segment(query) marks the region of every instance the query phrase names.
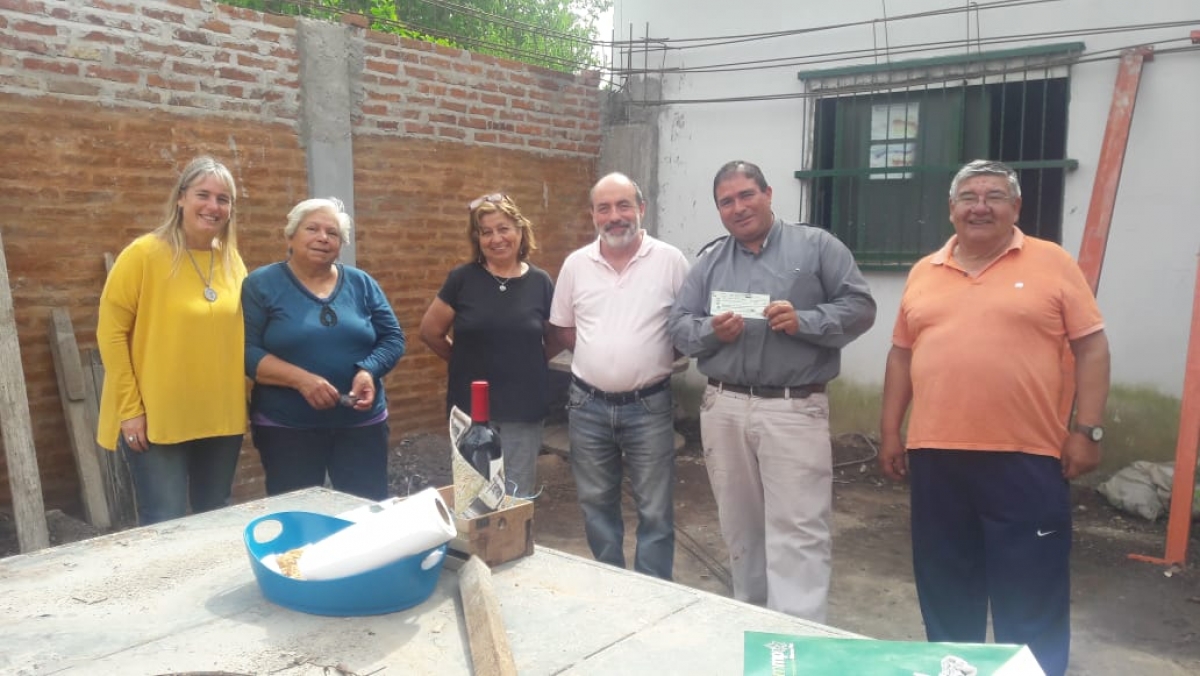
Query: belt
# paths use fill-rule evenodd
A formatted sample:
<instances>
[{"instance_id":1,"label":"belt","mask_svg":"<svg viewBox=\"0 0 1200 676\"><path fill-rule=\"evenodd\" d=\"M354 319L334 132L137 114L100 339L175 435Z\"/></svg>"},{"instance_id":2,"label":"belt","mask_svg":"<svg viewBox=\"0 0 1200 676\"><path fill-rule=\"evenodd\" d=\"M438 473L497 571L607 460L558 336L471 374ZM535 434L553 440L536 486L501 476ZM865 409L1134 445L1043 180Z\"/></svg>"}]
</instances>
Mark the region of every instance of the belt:
<instances>
[{"instance_id":1,"label":"belt","mask_svg":"<svg viewBox=\"0 0 1200 676\"><path fill-rule=\"evenodd\" d=\"M588 384L576 376L572 375L572 383L589 394L606 402L619 405L632 403L640 399L660 392L668 388L670 383L670 376L655 384L638 390L612 393L600 390Z\"/></svg>"},{"instance_id":2,"label":"belt","mask_svg":"<svg viewBox=\"0 0 1200 676\"><path fill-rule=\"evenodd\" d=\"M763 398L790 398L801 399L806 398L815 393L822 393L826 391L826 385L822 383L785 387L748 386L725 383L712 378L708 378L708 384L720 390Z\"/></svg>"}]
</instances>

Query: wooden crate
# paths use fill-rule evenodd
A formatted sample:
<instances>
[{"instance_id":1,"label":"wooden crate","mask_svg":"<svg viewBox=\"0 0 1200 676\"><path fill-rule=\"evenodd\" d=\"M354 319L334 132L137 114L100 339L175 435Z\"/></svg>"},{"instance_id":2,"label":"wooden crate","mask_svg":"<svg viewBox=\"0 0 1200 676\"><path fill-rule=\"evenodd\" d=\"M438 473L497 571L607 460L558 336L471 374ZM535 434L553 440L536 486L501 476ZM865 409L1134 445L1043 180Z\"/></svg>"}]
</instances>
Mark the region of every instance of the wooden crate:
<instances>
[{"instance_id":1,"label":"wooden crate","mask_svg":"<svg viewBox=\"0 0 1200 676\"><path fill-rule=\"evenodd\" d=\"M507 507L474 519L454 518L457 536L450 544L451 549L480 557L490 567L525 556L533 554L533 524L534 506L532 501L519 498L506 498L506 503L513 503ZM450 508L454 509L453 485L439 488L440 495Z\"/></svg>"}]
</instances>

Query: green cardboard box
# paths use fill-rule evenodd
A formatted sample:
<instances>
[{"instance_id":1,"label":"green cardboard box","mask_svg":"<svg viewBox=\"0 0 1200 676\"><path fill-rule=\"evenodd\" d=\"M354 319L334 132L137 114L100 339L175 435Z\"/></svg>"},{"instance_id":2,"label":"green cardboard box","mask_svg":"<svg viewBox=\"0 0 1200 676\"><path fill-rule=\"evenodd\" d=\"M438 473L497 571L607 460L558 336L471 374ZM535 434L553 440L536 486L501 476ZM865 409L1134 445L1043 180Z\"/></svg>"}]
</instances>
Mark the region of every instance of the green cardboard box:
<instances>
[{"instance_id":1,"label":"green cardboard box","mask_svg":"<svg viewBox=\"0 0 1200 676\"><path fill-rule=\"evenodd\" d=\"M1027 646L992 644L907 642L823 637L808 637L747 631L744 635L744 676L940 676L943 668L943 659L949 656L958 657L976 669L975 676L1045 676ZM961 672L947 671L956 675Z\"/></svg>"}]
</instances>

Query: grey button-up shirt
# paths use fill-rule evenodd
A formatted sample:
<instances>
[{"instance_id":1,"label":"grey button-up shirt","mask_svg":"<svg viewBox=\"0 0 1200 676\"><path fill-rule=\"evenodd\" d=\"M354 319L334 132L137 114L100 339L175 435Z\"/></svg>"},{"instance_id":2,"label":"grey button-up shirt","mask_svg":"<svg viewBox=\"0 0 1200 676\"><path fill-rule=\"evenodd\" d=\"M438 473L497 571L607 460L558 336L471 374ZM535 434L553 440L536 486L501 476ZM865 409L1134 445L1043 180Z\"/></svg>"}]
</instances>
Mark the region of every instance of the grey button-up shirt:
<instances>
[{"instance_id":1,"label":"grey button-up shirt","mask_svg":"<svg viewBox=\"0 0 1200 676\"><path fill-rule=\"evenodd\" d=\"M738 385L788 387L829 382L840 373L840 349L868 330L875 322L876 304L850 250L829 232L815 227L786 223L776 218L759 254L754 254L731 236L717 242L702 254L690 270L670 313L669 329L675 347L683 354L697 358L700 372L711 378ZM744 332L732 343L721 343L713 332L710 305L713 291L769 294L771 301L788 300L795 307L800 328L794 336L770 330L766 319L746 319Z\"/></svg>"}]
</instances>

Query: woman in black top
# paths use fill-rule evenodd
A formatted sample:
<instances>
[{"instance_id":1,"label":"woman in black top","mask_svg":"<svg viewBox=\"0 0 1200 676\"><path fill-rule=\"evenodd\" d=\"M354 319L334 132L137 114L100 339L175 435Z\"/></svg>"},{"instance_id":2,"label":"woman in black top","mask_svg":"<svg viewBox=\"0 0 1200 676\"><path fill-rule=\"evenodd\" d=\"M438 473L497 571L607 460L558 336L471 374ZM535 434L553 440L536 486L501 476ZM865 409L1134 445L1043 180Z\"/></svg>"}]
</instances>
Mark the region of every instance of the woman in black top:
<instances>
[{"instance_id":1,"label":"woman in black top","mask_svg":"<svg viewBox=\"0 0 1200 676\"><path fill-rule=\"evenodd\" d=\"M491 420L500 433L509 493L526 498L536 493L536 460L542 444L543 422L548 410L548 358L558 351L549 343L548 321L554 285L547 273L526 261L536 247L532 226L508 196L496 192L470 202L468 235L474 260L453 269L420 322L420 336L423 342L448 363L447 411L453 406L470 413L470 381L489 381Z\"/></svg>"}]
</instances>

